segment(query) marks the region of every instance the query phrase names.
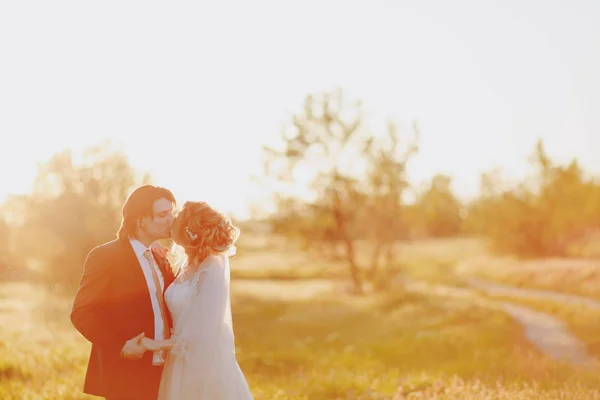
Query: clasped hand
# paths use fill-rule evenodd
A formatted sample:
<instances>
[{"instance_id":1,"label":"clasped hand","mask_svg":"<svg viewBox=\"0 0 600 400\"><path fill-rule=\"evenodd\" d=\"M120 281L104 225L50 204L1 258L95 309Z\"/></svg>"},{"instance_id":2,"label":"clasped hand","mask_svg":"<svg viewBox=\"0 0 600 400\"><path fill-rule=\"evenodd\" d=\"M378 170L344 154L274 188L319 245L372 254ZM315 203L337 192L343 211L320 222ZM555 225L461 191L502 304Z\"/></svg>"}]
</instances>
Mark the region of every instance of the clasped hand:
<instances>
[{"instance_id":1,"label":"clasped hand","mask_svg":"<svg viewBox=\"0 0 600 400\"><path fill-rule=\"evenodd\" d=\"M126 342L122 350L121 355L125 358L134 360L141 359L146 351L150 351L153 352L163 350L168 351L174 346L174 339L160 340L156 340L145 337L145 333L140 333L140 334Z\"/></svg>"}]
</instances>

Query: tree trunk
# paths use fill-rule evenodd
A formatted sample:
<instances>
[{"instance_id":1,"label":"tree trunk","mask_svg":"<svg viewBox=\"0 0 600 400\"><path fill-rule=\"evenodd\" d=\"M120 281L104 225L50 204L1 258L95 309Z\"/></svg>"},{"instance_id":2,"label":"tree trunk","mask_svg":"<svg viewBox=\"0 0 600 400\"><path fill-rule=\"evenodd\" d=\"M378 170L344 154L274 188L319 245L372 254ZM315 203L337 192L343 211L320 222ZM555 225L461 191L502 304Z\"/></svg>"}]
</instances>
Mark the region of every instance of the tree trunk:
<instances>
[{"instance_id":1,"label":"tree trunk","mask_svg":"<svg viewBox=\"0 0 600 400\"><path fill-rule=\"evenodd\" d=\"M350 270L351 276L353 283L353 289L356 294L363 294L362 280L360 274L360 270L355 262L355 258L354 245L351 239L344 238L344 242L346 251L346 257Z\"/></svg>"},{"instance_id":2,"label":"tree trunk","mask_svg":"<svg viewBox=\"0 0 600 400\"><path fill-rule=\"evenodd\" d=\"M377 277L380 256L382 251L383 245L382 241L381 240L377 240L374 251L373 257L371 262L370 275L369 277L371 281L375 281Z\"/></svg>"},{"instance_id":3,"label":"tree trunk","mask_svg":"<svg viewBox=\"0 0 600 400\"><path fill-rule=\"evenodd\" d=\"M395 256L394 249L394 241L389 241L391 242L386 243L387 248L386 255L386 267L389 268L393 265Z\"/></svg>"},{"instance_id":4,"label":"tree trunk","mask_svg":"<svg viewBox=\"0 0 600 400\"><path fill-rule=\"evenodd\" d=\"M363 294L362 280L360 275L360 271L356 262L354 247L354 238L349 235L347 229L345 215L338 191L333 191L333 197L332 212L334 217L336 229L336 236L342 239L345 249L345 254L350 270L351 277L353 282L353 288L355 293L359 294Z\"/></svg>"}]
</instances>

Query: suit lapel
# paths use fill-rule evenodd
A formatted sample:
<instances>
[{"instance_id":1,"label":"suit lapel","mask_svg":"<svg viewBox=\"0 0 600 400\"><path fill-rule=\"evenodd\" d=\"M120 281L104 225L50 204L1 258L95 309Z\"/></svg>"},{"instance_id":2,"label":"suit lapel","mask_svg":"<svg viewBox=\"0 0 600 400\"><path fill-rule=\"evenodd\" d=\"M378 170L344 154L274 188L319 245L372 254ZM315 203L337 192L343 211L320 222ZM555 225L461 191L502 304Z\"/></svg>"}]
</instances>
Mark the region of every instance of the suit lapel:
<instances>
[{"instance_id":1,"label":"suit lapel","mask_svg":"<svg viewBox=\"0 0 600 400\"><path fill-rule=\"evenodd\" d=\"M128 268L132 269L132 276L144 286L149 293L145 276L136 254L128 239L121 239L122 241L124 260ZM158 267L163 276L164 286L164 290L174 281L174 275L169 262L166 258L161 256L155 251L151 250Z\"/></svg>"},{"instance_id":2,"label":"suit lapel","mask_svg":"<svg viewBox=\"0 0 600 400\"><path fill-rule=\"evenodd\" d=\"M131 284L141 287L139 290L145 292L145 302L149 310L153 313L152 302L147 282L141 266L133 248L128 239L122 239L123 253L125 267L130 271L128 275L131 276ZM163 295L167 288L174 280L174 275L169 262L165 257L162 257L152 250L154 258L163 275L164 288ZM167 309L167 322L171 328L172 326L172 320L169 310Z\"/></svg>"},{"instance_id":3,"label":"suit lapel","mask_svg":"<svg viewBox=\"0 0 600 400\"><path fill-rule=\"evenodd\" d=\"M150 294L146 278L140 264L138 259L128 239L122 239L123 251L123 255L125 266L129 272L128 274L131 278L132 284L140 287L139 291L140 290L144 291L147 295L148 301L149 306L151 307L151 303Z\"/></svg>"}]
</instances>

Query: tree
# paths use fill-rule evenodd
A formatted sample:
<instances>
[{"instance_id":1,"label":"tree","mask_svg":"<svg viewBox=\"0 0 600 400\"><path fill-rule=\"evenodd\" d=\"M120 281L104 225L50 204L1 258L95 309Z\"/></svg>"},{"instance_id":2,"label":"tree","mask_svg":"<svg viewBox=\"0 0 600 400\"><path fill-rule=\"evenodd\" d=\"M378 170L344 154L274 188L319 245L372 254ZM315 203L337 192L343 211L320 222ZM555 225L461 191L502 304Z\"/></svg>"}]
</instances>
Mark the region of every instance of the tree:
<instances>
[{"instance_id":1,"label":"tree","mask_svg":"<svg viewBox=\"0 0 600 400\"><path fill-rule=\"evenodd\" d=\"M0 274L5 271L9 268L10 260L10 234L8 225L4 218L0 217Z\"/></svg>"},{"instance_id":2,"label":"tree","mask_svg":"<svg viewBox=\"0 0 600 400\"><path fill-rule=\"evenodd\" d=\"M597 206L600 201L600 185L593 179L586 177L576 159L565 166L555 165L546 152L542 141L539 140L530 159L536 171L533 175L524 179L512 188L506 187L500 188L498 184L494 184L492 175L484 176L481 197L471 205L469 215L470 225L491 239L493 245L498 250L528 257L549 256L567 256L572 243L587 232L600 226L600 210Z\"/></svg>"},{"instance_id":3,"label":"tree","mask_svg":"<svg viewBox=\"0 0 600 400\"><path fill-rule=\"evenodd\" d=\"M281 209L285 214L279 216L279 221L292 219L302 215L302 223L289 224L288 228L293 229L308 240L328 241L335 247L341 245L344 256L349 268L355 291L362 292L362 281L359 267L356 260L356 241L361 233L359 225L364 212L365 198L364 187L359 178L364 173L366 159L364 155L373 141L363 127L361 102L345 103L341 90L315 95L310 95L304 100L304 111L293 116L292 123L282 133L283 150L278 150L264 146L265 164L265 174L278 181L288 185L282 191L290 193L299 186L305 186L305 199L299 215L297 208L289 210ZM299 172L304 172L304 178L300 177ZM298 197L292 194L285 197Z\"/></svg>"},{"instance_id":4,"label":"tree","mask_svg":"<svg viewBox=\"0 0 600 400\"><path fill-rule=\"evenodd\" d=\"M434 176L426 189L417 198L414 207L416 223L423 234L429 237L448 237L460 233L461 229L461 205L451 189L451 177L445 175L439 174Z\"/></svg>"},{"instance_id":5,"label":"tree","mask_svg":"<svg viewBox=\"0 0 600 400\"><path fill-rule=\"evenodd\" d=\"M32 194L21 199L22 216L20 222L15 222L16 233L19 237L17 252L26 255L28 260L43 266L46 276L51 282L70 287L74 286L79 280L86 255L94 247L115 237L120 221L121 208L129 192L136 186L149 181L149 176L139 176L131 166L125 154L114 150L106 143L86 150L81 164L74 164L72 153L68 150L55 154L47 163L39 165Z\"/></svg>"},{"instance_id":6,"label":"tree","mask_svg":"<svg viewBox=\"0 0 600 400\"><path fill-rule=\"evenodd\" d=\"M381 140L372 143L367 154L368 158L369 217L370 236L374 241L374 248L370 271L371 280L377 280L379 262L382 254L384 254L388 266L392 264L394 256L394 244L397 240L406 238L410 230L406 219L403 195L410 186L406 174L407 165L411 159L418 151L418 143L419 131L415 123L413 127L414 138L402 152L398 127L390 120L387 127L387 135Z\"/></svg>"},{"instance_id":7,"label":"tree","mask_svg":"<svg viewBox=\"0 0 600 400\"><path fill-rule=\"evenodd\" d=\"M393 241L406 236L407 227L402 214L404 192L409 185L406 178L406 165L417 150L418 129L414 126L415 138L402 152L399 132L395 124L389 122L386 135L374 136L365 125L361 101L349 102L344 101L341 90L306 96L303 112L294 115L291 124L283 130L281 149L265 147L265 176L277 182L277 211L272 219L274 230L289 237L302 238L307 249L318 249L329 258L342 258L346 262L356 293L362 292L363 281L362 272L357 260L357 243L361 239L375 244L369 277L375 279L381 254L385 252L389 265L393 256Z\"/></svg>"}]
</instances>

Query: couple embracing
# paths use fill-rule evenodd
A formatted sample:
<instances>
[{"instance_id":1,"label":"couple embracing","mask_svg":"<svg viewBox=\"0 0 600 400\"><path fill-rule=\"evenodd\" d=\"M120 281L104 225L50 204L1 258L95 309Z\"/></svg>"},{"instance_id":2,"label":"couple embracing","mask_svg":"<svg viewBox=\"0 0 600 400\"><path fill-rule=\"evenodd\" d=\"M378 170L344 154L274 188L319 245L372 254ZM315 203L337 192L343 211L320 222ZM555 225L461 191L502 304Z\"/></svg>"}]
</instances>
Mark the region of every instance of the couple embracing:
<instances>
[{"instance_id":1,"label":"couple embracing","mask_svg":"<svg viewBox=\"0 0 600 400\"><path fill-rule=\"evenodd\" d=\"M231 312L229 256L234 250L239 231L228 218L204 202L186 202L180 211L174 216L175 198L168 189L145 184L134 190L127 199L122 210L122 223L115 240L97 247L88 254L71 313L71 321L75 327L92 345L83 392L113 400L251 400L252 396L245 378L236 360ZM186 257L175 276L166 256L168 251L156 242L169 237L184 250Z\"/></svg>"}]
</instances>

